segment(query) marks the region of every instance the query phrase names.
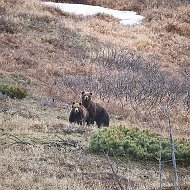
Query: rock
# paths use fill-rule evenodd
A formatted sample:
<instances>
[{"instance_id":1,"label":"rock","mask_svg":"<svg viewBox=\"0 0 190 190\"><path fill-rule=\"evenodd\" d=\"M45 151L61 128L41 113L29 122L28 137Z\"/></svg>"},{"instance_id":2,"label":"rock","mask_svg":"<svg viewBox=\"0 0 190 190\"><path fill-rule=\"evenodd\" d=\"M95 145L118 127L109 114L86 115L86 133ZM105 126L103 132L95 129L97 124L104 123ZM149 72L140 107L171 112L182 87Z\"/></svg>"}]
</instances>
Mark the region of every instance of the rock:
<instances>
[{"instance_id":1,"label":"rock","mask_svg":"<svg viewBox=\"0 0 190 190\"><path fill-rule=\"evenodd\" d=\"M8 98L9 97L5 94L2 94L0 91L0 100L3 100Z\"/></svg>"}]
</instances>

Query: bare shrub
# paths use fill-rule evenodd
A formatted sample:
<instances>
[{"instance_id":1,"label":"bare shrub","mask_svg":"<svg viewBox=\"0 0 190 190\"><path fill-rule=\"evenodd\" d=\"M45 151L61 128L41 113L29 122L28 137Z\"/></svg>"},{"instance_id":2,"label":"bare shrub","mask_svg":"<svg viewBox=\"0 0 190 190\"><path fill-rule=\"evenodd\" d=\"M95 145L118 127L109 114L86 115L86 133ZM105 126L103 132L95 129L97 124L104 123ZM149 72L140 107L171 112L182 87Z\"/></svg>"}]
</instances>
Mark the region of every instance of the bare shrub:
<instances>
[{"instance_id":1,"label":"bare shrub","mask_svg":"<svg viewBox=\"0 0 190 190\"><path fill-rule=\"evenodd\" d=\"M177 78L170 73L162 70L159 64L155 63L146 63L141 58L113 48L104 48L91 57L91 64L97 64L99 69L97 73L82 73L75 75L72 74L62 77L63 84L72 90L76 95L84 89L89 91L93 91L101 100L105 100L110 103L114 104L114 109L119 106L123 111L122 115L128 115L127 113L131 107L136 114L135 118L144 121L152 120L152 117L147 117L150 115L158 108L164 106L167 101L173 109L188 111L189 107L189 99L188 101L190 90L189 80L185 79L187 77L183 72L183 77ZM116 113L113 109L111 112Z\"/></svg>"},{"instance_id":2,"label":"bare shrub","mask_svg":"<svg viewBox=\"0 0 190 190\"><path fill-rule=\"evenodd\" d=\"M166 30L169 32L174 33L180 34L178 35L189 37L190 35L190 24L186 23L179 23L177 24L168 24L170 25L166 26Z\"/></svg>"},{"instance_id":3,"label":"bare shrub","mask_svg":"<svg viewBox=\"0 0 190 190\"><path fill-rule=\"evenodd\" d=\"M12 34L16 32L17 32L17 30L16 23L15 23L11 20L4 16L0 16L0 32L3 32Z\"/></svg>"}]
</instances>

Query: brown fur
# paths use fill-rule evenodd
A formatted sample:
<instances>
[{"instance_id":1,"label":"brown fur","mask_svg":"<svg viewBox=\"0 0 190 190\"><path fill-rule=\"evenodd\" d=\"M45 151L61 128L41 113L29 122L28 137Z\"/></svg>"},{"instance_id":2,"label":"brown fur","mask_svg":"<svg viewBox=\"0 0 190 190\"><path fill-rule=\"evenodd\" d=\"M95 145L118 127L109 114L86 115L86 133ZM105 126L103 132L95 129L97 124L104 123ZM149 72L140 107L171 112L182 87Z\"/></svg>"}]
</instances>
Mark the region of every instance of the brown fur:
<instances>
[{"instance_id":1,"label":"brown fur","mask_svg":"<svg viewBox=\"0 0 190 190\"><path fill-rule=\"evenodd\" d=\"M88 110L89 114L89 118L87 122L89 124L94 124L95 121L99 128L102 124L102 126L109 126L109 116L107 112L100 104L96 103L91 100L92 96L92 93L90 92L84 92L83 90L82 95L82 105Z\"/></svg>"},{"instance_id":2,"label":"brown fur","mask_svg":"<svg viewBox=\"0 0 190 190\"><path fill-rule=\"evenodd\" d=\"M77 103L73 102L72 107L72 109L69 116L69 122L72 123L76 123L80 125L83 125L84 126L87 121L89 117L89 115L88 111L81 103Z\"/></svg>"}]
</instances>

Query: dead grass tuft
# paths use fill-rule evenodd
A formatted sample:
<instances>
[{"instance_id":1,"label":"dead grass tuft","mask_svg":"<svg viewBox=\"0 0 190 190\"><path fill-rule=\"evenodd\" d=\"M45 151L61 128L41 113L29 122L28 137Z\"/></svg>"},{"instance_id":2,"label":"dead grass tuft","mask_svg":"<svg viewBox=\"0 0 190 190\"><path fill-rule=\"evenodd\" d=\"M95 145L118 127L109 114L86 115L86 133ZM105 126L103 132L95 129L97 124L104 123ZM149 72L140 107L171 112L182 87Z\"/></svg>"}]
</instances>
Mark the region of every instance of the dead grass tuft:
<instances>
[{"instance_id":1,"label":"dead grass tuft","mask_svg":"<svg viewBox=\"0 0 190 190\"><path fill-rule=\"evenodd\" d=\"M94 16L93 17L98 19L101 20L105 20L107 22L113 22L117 21L117 19L111 15L103 14L104 13L99 13Z\"/></svg>"},{"instance_id":2,"label":"dead grass tuft","mask_svg":"<svg viewBox=\"0 0 190 190\"><path fill-rule=\"evenodd\" d=\"M3 32L11 34L16 33L18 30L18 28L15 22L11 19L7 17L1 16L0 17L0 33Z\"/></svg>"},{"instance_id":3,"label":"dead grass tuft","mask_svg":"<svg viewBox=\"0 0 190 190\"><path fill-rule=\"evenodd\" d=\"M168 24L170 25L166 26L166 30L169 32L174 33L176 33L182 36L184 36L188 38L190 37L190 24L186 23L179 23L175 24Z\"/></svg>"},{"instance_id":4,"label":"dead grass tuft","mask_svg":"<svg viewBox=\"0 0 190 190\"><path fill-rule=\"evenodd\" d=\"M91 64L83 64L75 63L77 64L70 65L70 67L65 68L65 74L72 75L79 75L77 74L81 75L94 74L92 73L97 72L97 70L96 66L95 66Z\"/></svg>"}]
</instances>

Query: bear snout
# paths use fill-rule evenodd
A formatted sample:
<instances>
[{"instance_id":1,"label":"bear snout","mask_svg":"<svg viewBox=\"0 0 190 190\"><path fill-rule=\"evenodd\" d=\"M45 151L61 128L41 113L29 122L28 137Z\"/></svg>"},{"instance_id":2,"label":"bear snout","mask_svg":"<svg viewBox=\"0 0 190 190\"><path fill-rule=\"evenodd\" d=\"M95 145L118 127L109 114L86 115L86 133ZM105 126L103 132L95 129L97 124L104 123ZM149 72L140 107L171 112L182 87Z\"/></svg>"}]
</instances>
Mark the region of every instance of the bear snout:
<instances>
[{"instance_id":1,"label":"bear snout","mask_svg":"<svg viewBox=\"0 0 190 190\"><path fill-rule=\"evenodd\" d=\"M79 112L79 108L75 108L74 112L75 111L77 114Z\"/></svg>"},{"instance_id":2,"label":"bear snout","mask_svg":"<svg viewBox=\"0 0 190 190\"><path fill-rule=\"evenodd\" d=\"M85 95L84 100L88 101L90 99L88 98L90 97L86 96Z\"/></svg>"}]
</instances>

